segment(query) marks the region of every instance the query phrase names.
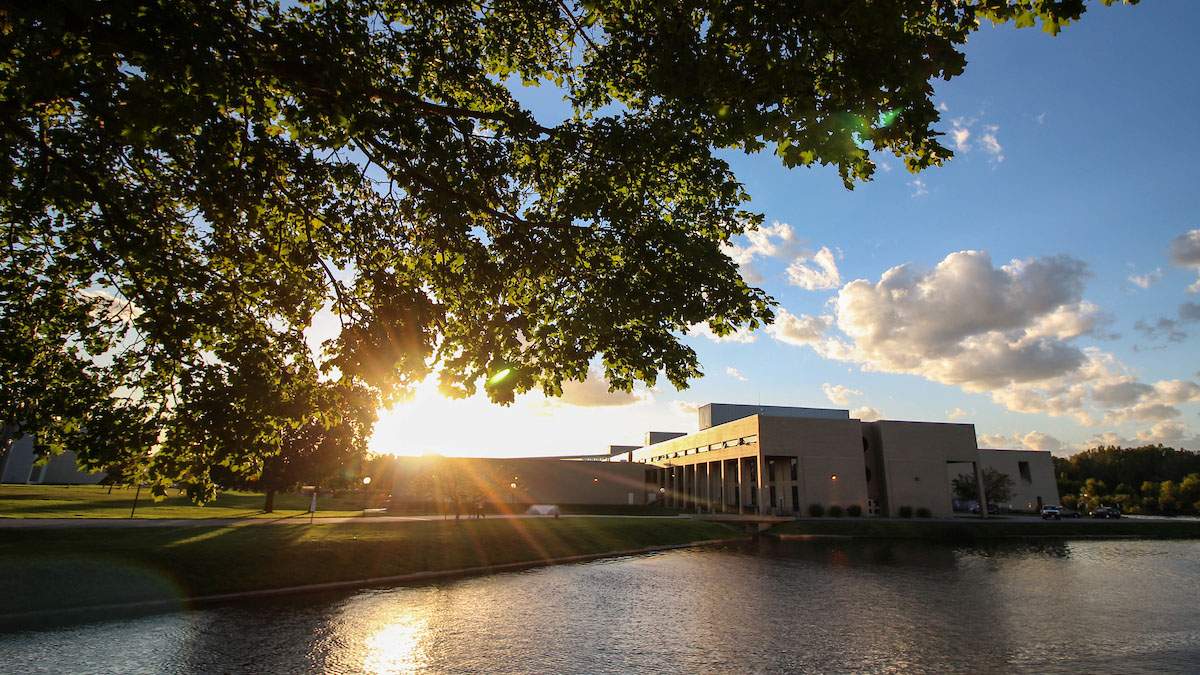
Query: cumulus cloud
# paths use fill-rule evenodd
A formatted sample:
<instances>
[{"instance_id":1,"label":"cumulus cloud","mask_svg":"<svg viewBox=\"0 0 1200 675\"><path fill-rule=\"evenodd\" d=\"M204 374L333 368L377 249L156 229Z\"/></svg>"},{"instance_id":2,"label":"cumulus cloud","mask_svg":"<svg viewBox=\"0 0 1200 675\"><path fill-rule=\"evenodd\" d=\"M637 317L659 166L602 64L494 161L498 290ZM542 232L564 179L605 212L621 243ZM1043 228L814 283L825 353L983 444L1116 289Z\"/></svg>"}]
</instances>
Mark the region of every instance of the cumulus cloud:
<instances>
[{"instance_id":1,"label":"cumulus cloud","mask_svg":"<svg viewBox=\"0 0 1200 675\"><path fill-rule=\"evenodd\" d=\"M951 130L950 134L954 142L955 148L960 151L965 152L969 150L970 146L969 140L972 132L967 128L955 125Z\"/></svg>"},{"instance_id":2,"label":"cumulus cloud","mask_svg":"<svg viewBox=\"0 0 1200 675\"><path fill-rule=\"evenodd\" d=\"M1066 447L1062 441L1052 435L1038 431L1031 431L1024 434L1016 433L1011 435L997 434L979 434L979 443L981 448L1010 449L1018 449L1042 451L1054 451Z\"/></svg>"},{"instance_id":3,"label":"cumulus cloud","mask_svg":"<svg viewBox=\"0 0 1200 675\"><path fill-rule=\"evenodd\" d=\"M623 406L652 401L654 396L649 392L636 390L631 392L617 391L610 391L608 382L598 370L591 368L583 381L568 380L563 382L563 392L560 398L547 400L550 405L557 403L580 407L598 407Z\"/></svg>"},{"instance_id":4,"label":"cumulus cloud","mask_svg":"<svg viewBox=\"0 0 1200 675\"><path fill-rule=\"evenodd\" d=\"M1094 305L1081 299L1087 271L1083 263L1067 256L1015 260L997 267L985 251L962 251L948 255L931 271L904 264L887 270L876 283L857 279L842 287L833 302L834 317L793 316L784 311L769 333L781 342L813 348L822 357L859 364L864 370L911 374L968 391L989 393L994 402L1014 411L1071 417L1087 426L1135 421L1156 422L1179 416L1178 404L1200 400L1200 387L1189 381L1142 382L1113 356L1095 347L1076 345L1081 336L1101 337L1109 319Z\"/></svg>"},{"instance_id":5,"label":"cumulus cloud","mask_svg":"<svg viewBox=\"0 0 1200 675\"><path fill-rule=\"evenodd\" d=\"M822 390L826 396L833 404L841 406L848 406L852 397L857 396L861 396L863 392L841 385L833 385L825 382L822 386Z\"/></svg>"},{"instance_id":6,"label":"cumulus cloud","mask_svg":"<svg viewBox=\"0 0 1200 675\"><path fill-rule=\"evenodd\" d=\"M1102 446L1113 446L1130 447L1161 444L1167 446L1178 448L1195 449L1200 448L1200 435L1190 434L1186 426L1179 421L1171 420L1164 420L1156 423L1150 427L1136 432L1132 437L1127 437L1112 431L1108 431L1093 435L1082 447L1087 448Z\"/></svg>"},{"instance_id":7,"label":"cumulus cloud","mask_svg":"<svg viewBox=\"0 0 1200 675\"><path fill-rule=\"evenodd\" d=\"M824 290L836 288L841 285L841 279L834 255L829 248L823 246L815 254L798 256L787 268L787 275L790 283L806 290Z\"/></svg>"},{"instance_id":8,"label":"cumulus cloud","mask_svg":"<svg viewBox=\"0 0 1200 675\"><path fill-rule=\"evenodd\" d=\"M745 382L749 380L736 368L734 367L727 367L725 370L726 374L735 379L739 381Z\"/></svg>"},{"instance_id":9,"label":"cumulus cloud","mask_svg":"<svg viewBox=\"0 0 1200 675\"><path fill-rule=\"evenodd\" d=\"M828 316L816 317L804 314L798 317L793 315L785 309L780 309L773 324L767 328L767 332L775 339L788 344L799 346L816 344L822 340L832 324L832 318Z\"/></svg>"},{"instance_id":10,"label":"cumulus cloud","mask_svg":"<svg viewBox=\"0 0 1200 675\"><path fill-rule=\"evenodd\" d=\"M1169 257L1172 264L1200 272L1200 227L1178 236L1170 242ZM1200 278L1188 288L1189 292L1195 293L1200 292Z\"/></svg>"},{"instance_id":11,"label":"cumulus cloud","mask_svg":"<svg viewBox=\"0 0 1200 675\"><path fill-rule=\"evenodd\" d=\"M921 197L928 195L929 193L926 183L920 179L914 179L907 184L914 189L912 195L914 198Z\"/></svg>"},{"instance_id":12,"label":"cumulus cloud","mask_svg":"<svg viewBox=\"0 0 1200 675\"><path fill-rule=\"evenodd\" d=\"M699 402L684 400L676 400L671 402L670 406L672 411L676 414L693 418L697 415L699 408L704 404Z\"/></svg>"},{"instance_id":13,"label":"cumulus cloud","mask_svg":"<svg viewBox=\"0 0 1200 675\"><path fill-rule=\"evenodd\" d=\"M971 413L959 407L956 407L946 411L946 415L947 419L954 421L968 417Z\"/></svg>"},{"instance_id":14,"label":"cumulus cloud","mask_svg":"<svg viewBox=\"0 0 1200 675\"><path fill-rule=\"evenodd\" d=\"M739 267L744 278L751 283L762 283L763 277L756 263L758 259L777 257L790 258L804 253L801 241L797 238L791 224L774 222L770 225L761 225L745 233L746 244L731 243L723 245L722 249Z\"/></svg>"},{"instance_id":15,"label":"cumulus cloud","mask_svg":"<svg viewBox=\"0 0 1200 675\"><path fill-rule=\"evenodd\" d=\"M1154 284L1161 280L1163 273L1161 268L1158 268L1145 274L1139 275L1133 274L1128 277L1128 281L1132 284L1142 289L1147 289Z\"/></svg>"},{"instance_id":16,"label":"cumulus cloud","mask_svg":"<svg viewBox=\"0 0 1200 675\"><path fill-rule=\"evenodd\" d=\"M858 419L864 422L872 422L881 419L882 415L877 409L869 406L864 406L862 407L856 408L850 412L851 418Z\"/></svg>"}]
</instances>

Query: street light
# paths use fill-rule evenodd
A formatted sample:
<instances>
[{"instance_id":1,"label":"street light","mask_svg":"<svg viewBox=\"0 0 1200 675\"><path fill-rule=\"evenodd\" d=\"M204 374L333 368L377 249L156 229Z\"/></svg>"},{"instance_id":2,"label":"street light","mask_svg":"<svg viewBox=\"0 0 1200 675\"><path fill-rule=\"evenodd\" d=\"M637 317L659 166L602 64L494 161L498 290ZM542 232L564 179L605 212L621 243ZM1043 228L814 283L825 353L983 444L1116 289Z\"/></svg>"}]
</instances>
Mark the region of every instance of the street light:
<instances>
[{"instance_id":1,"label":"street light","mask_svg":"<svg viewBox=\"0 0 1200 675\"><path fill-rule=\"evenodd\" d=\"M364 516L369 504L369 486L372 480L370 476L366 476L362 478L362 483L364 486L364 497L363 506Z\"/></svg>"}]
</instances>

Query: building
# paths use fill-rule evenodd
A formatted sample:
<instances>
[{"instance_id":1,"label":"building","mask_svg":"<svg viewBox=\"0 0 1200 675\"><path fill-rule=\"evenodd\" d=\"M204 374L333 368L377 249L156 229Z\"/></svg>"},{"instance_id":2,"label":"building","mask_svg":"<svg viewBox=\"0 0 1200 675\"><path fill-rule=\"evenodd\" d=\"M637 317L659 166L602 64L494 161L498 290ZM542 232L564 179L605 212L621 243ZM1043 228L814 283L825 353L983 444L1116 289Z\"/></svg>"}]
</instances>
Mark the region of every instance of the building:
<instances>
[{"instance_id":1,"label":"building","mask_svg":"<svg viewBox=\"0 0 1200 675\"><path fill-rule=\"evenodd\" d=\"M847 410L770 406L709 404L699 408L699 430L691 434L673 434L629 453L632 462L650 465L655 489L666 505L704 512L747 513L788 515L805 513L810 505L858 507L868 514L895 516L903 509L926 509L934 516L948 516L954 511L950 479L965 472L979 480L983 465L992 466L1012 475L1020 490L1012 506L1033 509L1038 503L1058 503L1049 452L978 450L974 425L884 420L867 422L851 418Z\"/></svg>"},{"instance_id":2,"label":"building","mask_svg":"<svg viewBox=\"0 0 1200 675\"><path fill-rule=\"evenodd\" d=\"M1005 508L1017 511L1039 511L1043 505L1058 505L1057 483L1051 453L1020 450L990 449L980 449L979 454L983 468L994 469L1009 476L1013 481L1012 495L1008 502L1001 504Z\"/></svg>"},{"instance_id":3,"label":"building","mask_svg":"<svg viewBox=\"0 0 1200 675\"><path fill-rule=\"evenodd\" d=\"M397 457L392 492L392 507L398 509L448 503L457 500L468 505L477 501L521 511L530 504L630 506L646 504L651 498L647 493L647 467L636 463L555 458L460 458L433 456Z\"/></svg>"},{"instance_id":4,"label":"building","mask_svg":"<svg viewBox=\"0 0 1200 675\"><path fill-rule=\"evenodd\" d=\"M75 452L66 451L51 457L46 462L38 462L33 446L33 438L27 435L13 441L6 452L0 455L0 483L19 484L94 484L103 479L104 473L87 473L78 469Z\"/></svg>"}]
</instances>

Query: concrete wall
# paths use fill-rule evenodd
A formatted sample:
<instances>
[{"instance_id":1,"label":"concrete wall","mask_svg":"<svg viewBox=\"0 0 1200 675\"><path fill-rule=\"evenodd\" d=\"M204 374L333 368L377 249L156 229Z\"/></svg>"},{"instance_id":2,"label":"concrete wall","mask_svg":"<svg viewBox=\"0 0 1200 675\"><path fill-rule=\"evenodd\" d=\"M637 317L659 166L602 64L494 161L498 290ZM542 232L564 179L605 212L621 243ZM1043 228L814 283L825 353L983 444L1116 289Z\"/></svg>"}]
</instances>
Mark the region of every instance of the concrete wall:
<instances>
[{"instance_id":1,"label":"concrete wall","mask_svg":"<svg viewBox=\"0 0 1200 675\"><path fill-rule=\"evenodd\" d=\"M393 495L394 502L425 502L431 500L431 484L441 485L447 493L452 485L468 502L479 498L495 504L574 504L641 505L647 503L646 466L624 462L602 462L531 458L496 459L477 458L413 457L398 459Z\"/></svg>"},{"instance_id":2,"label":"concrete wall","mask_svg":"<svg viewBox=\"0 0 1200 675\"><path fill-rule=\"evenodd\" d=\"M862 446L862 423L855 419L834 419L761 416L759 420L762 454L767 457L798 457L799 512L806 513L809 504L848 506L855 504L866 510L868 495ZM791 481L784 481L782 492L790 494ZM787 462L776 462L785 466Z\"/></svg>"},{"instance_id":3,"label":"concrete wall","mask_svg":"<svg viewBox=\"0 0 1200 675\"><path fill-rule=\"evenodd\" d=\"M991 468L1006 474L1012 479L1014 487L1012 497L1009 502L1000 505L1016 511L1034 511L1039 509L1039 497L1042 505L1059 505L1059 497L1051 453L1043 451L980 449L979 454L982 467ZM1026 463L1028 477L1023 477L1020 463Z\"/></svg>"},{"instance_id":4,"label":"concrete wall","mask_svg":"<svg viewBox=\"0 0 1200 675\"><path fill-rule=\"evenodd\" d=\"M698 410L699 429L704 429L755 415L775 417L794 417L849 420L848 410L781 406L771 406L711 403L701 406Z\"/></svg>"},{"instance_id":5,"label":"concrete wall","mask_svg":"<svg viewBox=\"0 0 1200 675\"><path fill-rule=\"evenodd\" d=\"M694 457L712 452L710 446L732 440L758 436L758 417L754 416L702 430L695 433L639 448L632 453L632 462L644 462L665 465L669 462L675 464L696 461L712 461L737 455L744 455L744 452L732 453L716 453L708 457ZM654 459L665 455L667 459Z\"/></svg>"},{"instance_id":6,"label":"concrete wall","mask_svg":"<svg viewBox=\"0 0 1200 675\"><path fill-rule=\"evenodd\" d=\"M949 516L953 514L951 492L947 464L951 462L975 462L978 456L974 425L880 420L864 424L872 427L873 433L867 436L869 440L877 435L884 470L883 487L886 492L884 515L896 516L900 507L927 508L935 516Z\"/></svg>"}]
</instances>

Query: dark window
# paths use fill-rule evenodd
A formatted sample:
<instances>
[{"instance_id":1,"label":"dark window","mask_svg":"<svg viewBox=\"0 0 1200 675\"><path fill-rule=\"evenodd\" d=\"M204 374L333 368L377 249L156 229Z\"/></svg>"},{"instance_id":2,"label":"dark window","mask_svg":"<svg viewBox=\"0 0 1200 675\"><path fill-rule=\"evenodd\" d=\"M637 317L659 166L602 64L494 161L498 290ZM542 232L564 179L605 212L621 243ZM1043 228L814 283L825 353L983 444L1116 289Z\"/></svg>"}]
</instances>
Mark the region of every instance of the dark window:
<instances>
[{"instance_id":1,"label":"dark window","mask_svg":"<svg viewBox=\"0 0 1200 675\"><path fill-rule=\"evenodd\" d=\"M1029 462L1025 461L1019 461L1018 463L1019 473L1022 481L1031 484L1032 480Z\"/></svg>"},{"instance_id":2,"label":"dark window","mask_svg":"<svg viewBox=\"0 0 1200 675\"><path fill-rule=\"evenodd\" d=\"M792 458L789 459L790 467L790 479L794 481L798 480L798 458Z\"/></svg>"},{"instance_id":3,"label":"dark window","mask_svg":"<svg viewBox=\"0 0 1200 675\"><path fill-rule=\"evenodd\" d=\"M872 475L869 467L868 466L865 470L866 481L869 483L871 480Z\"/></svg>"},{"instance_id":4,"label":"dark window","mask_svg":"<svg viewBox=\"0 0 1200 675\"><path fill-rule=\"evenodd\" d=\"M866 437L862 437L862 442L864 453L868 450L869 446L868 441Z\"/></svg>"},{"instance_id":5,"label":"dark window","mask_svg":"<svg viewBox=\"0 0 1200 675\"><path fill-rule=\"evenodd\" d=\"M800 508L799 503L799 495L798 488L795 484L791 487L792 507L793 512L799 512Z\"/></svg>"},{"instance_id":6,"label":"dark window","mask_svg":"<svg viewBox=\"0 0 1200 675\"><path fill-rule=\"evenodd\" d=\"M775 509L777 500L776 495L776 486L773 484L771 484L769 489L770 495L770 507Z\"/></svg>"}]
</instances>

